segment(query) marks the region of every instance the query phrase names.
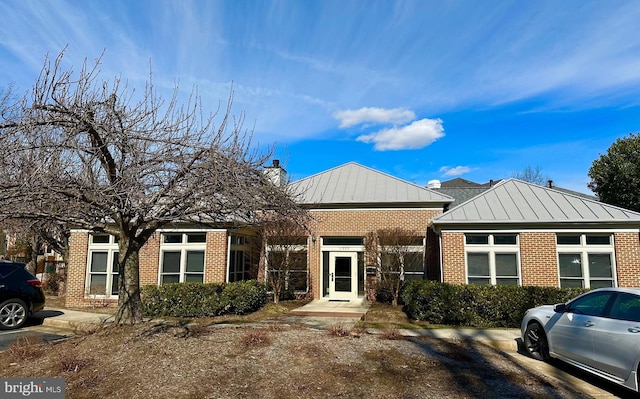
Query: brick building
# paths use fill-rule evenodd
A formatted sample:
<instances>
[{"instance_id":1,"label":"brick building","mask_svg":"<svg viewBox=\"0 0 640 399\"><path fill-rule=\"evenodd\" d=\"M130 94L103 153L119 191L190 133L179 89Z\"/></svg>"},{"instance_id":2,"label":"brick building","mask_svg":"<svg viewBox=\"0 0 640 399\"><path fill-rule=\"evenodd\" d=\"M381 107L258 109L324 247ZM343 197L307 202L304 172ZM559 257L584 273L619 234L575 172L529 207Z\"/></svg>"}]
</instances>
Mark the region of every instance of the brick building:
<instances>
[{"instance_id":1,"label":"brick building","mask_svg":"<svg viewBox=\"0 0 640 399\"><path fill-rule=\"evenodd\" d=\"M406 278L423 278L454 283L572 286L640 286L640 214L601 203L592 198L511 179L487 186L463 202L439 190L421 187L355 163L349 163L292 183L302 204L309 207L313 219L308 235L296 243L297 266L290 270L287 283L292 291L315 298L350 300L365 297L374 277L365 259L365 235L378 229L399 227L410 230L421 239L414 247L416 261L404 271ZM157 231L140 252L140 280L142 285L189 281L228 282L256 278L264 280L269 270L268 261L272 248L261 241L251 229L206 229L198 226L174 225ZM117 299L117 244L113 237L74 229L71 236L67 290L67 305L79 307L115 303ZM265 170L277 185L286 181L286 172L276 162Z\"/></svg>"}]
</instances>

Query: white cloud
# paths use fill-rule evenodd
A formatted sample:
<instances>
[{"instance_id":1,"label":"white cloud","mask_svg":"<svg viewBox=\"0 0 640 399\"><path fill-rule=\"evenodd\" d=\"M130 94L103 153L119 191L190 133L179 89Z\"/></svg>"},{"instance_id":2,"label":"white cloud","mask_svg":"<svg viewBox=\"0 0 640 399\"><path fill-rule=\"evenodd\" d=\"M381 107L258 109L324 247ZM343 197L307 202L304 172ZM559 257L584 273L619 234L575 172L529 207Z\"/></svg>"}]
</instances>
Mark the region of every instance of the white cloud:
<instances>
[{"instance_id":1,"label":"white cloud","mask_svg":"<svg viewBox=\"0 0 640 399\"><path fill-rule=\"evenodd\" d=\"M344 128L365 123L388 124L402 124L407 123L415 119L416 115L413 111L401 108L387 109L372 107L364 107L356 110L349 110L337 111L333 116L340 121L340 128Z\"/></svg>"},{"instance_id":2,"label":"white cloud","mask_svg":"<svg viewBox=\"0 0 640 399\"><path fill-rule=\"evenodd\" d=\"M379 151L411 149L420 149L429 145L439 138L444 137L444 131L441 119L425 119L415 121L408 125L400 127L396 127L379 131L375 133L359 136L356 140L366 143L375 143L374 149Z\"/></svg>"},{"instance_id":3,"label":"white cloud","mask_svg":"<svg viewBox=\"0 0 640 399\"><path fill-rule=\"evenodd\" d=\"M460 166L452 167L444 166L439 169L439 171L445 176L459 176L470 172L472 169L466 166Z\"/></svg>"}]
</instances>

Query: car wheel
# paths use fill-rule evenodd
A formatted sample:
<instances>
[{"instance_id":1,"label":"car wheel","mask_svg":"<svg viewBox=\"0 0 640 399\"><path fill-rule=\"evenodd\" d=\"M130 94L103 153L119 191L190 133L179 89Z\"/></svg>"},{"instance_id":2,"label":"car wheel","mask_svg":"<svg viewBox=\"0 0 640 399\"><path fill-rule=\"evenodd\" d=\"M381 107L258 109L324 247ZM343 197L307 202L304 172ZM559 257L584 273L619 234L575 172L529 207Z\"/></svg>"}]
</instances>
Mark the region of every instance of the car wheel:
<instances>
[{"instance_id":1,"label":"car wheel","mask_svg":"<svg viewBox=\"0 0 640 399\"><path fill-rule=\"evenodd\" d=\"M526 349L529 355L538 360L545 361L549 359L549 350L548 343L544 329L539 323L535 322L530 324L529 324L525 332L524 343Z\"/></svg>"},{"instance_id":2,"label":"car wheel","mask_svg":"<svg viewBox=\"0 0 640 399\"><path fill-rule=\"evenodd\" d=\"M0 304L0 330L16 329L22 326L26 322L28 315L27 305L22 300L16 299L11 299Z\"/></svg>"}]
</instances>

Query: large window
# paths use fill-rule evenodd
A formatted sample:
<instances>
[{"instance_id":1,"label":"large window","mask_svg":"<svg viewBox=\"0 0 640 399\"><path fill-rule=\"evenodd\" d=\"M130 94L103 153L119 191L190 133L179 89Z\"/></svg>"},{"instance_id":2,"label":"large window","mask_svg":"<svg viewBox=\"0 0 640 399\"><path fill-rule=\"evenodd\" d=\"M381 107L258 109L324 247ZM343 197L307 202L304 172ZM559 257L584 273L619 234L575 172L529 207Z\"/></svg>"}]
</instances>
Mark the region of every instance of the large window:
<instances>
[{"instance_id":1,"label":"large window","mask_svg":"<svg viewBox=\"0 0 640 399\"><path fill-rule=\"evenodd\" d=\"M205 255L206 243L206 233L163 233L161 236L161 250L160 263L159 284L186 282L204 282L204 276Z\"/></svg>"},{"instance_id":2,"label":"large window","mask_svg":"<svg viewBox=\"0 0 640 399\"><path fill-rule=\"evenodd\" d=\"M575 287L590 288L613 287L615 283L614 267L615 251L613 244L613 238L611 234L557 234L557 244L560 287Z\"/></svg>"},{"instance_id":3,"label":"large window","mask_svg":"<svg viewBox=\"0 0 640 399\"><path fill-rule=\"evenodd\" d=\"M119 276L118 255L118 245L114 236L103 234L98 235L90 235L88 257L88 261L86 289L86 293L91 296L96 296L108 298L118 296L118 280Z\"/></svg>"},{"instance_id":4,"label":"large window","mask_svg":"<svg viewBox=\"0 0 640 399\"><path fill-rule=\"evenodd\" d=\"M230 237L230 248L228 281L233 282L253 279L257 278L257 268L252 268L251 246L250 245L249 237L235 235Z\"/></svg>"},{"instance_id":5,"label":"large window","mask_svg":"<svg viewBox=\"0 0 640 399\"><path fill-rule=\"evenodd\" d=\"M505 285L521 285L520 276L518 235L514 233L488 234L475 233L465 235L465 246L467 270L467 283L472 284Z\"/></svg>"},{"instance_id":6,"label":"large window","mask_svg":"<svg viewBox=\"0 0 640 399\"><path fill-rule=\"evenodd\" d=\"M300 293L306 293L308 290L308 266L306 237L301 237L295 240L289 237L285 240L276 240L272 239L267 247L267 282L280 281L284 283L283 289Z\"/></svg>"}]
</instances>

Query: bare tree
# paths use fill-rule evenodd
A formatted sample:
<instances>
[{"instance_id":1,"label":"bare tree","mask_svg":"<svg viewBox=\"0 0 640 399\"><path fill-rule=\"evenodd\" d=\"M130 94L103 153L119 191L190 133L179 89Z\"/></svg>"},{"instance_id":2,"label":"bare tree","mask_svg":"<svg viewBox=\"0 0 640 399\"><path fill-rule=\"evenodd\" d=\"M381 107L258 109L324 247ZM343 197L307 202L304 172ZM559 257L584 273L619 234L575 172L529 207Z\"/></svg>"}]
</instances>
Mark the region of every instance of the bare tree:
<instances>
[{"instance_id":1,"label":"bare tree","mask_svg":"<svg viewBox=\"0 0 640 399\"><path fill-rule=\"evenodd\" d=\"M419 276L424 270L424 248L423 237L413 231L401 228L390 228L368 233L365 240L365 247L368 264L375 266L379 280L379 286L389 291L392 298L392 306L398 306L400 290L408 272L418 272Z\"/></svg>"},{"instance_id":2,"label":"bare tree","mask_svg":"<svg viewBox=\"0 0 640 399\"><path fill-rule=\"evenodd\" d=\"M85 62L78 74L62 67L63 50L54 60L47 59L31 92L18 101L5 104L0 122L0 185L1 214L8 217L51 221L118 237L119 284L119 306L115 317L118 323L135 323L142 320L139 275L139 251L155 231L168 223L179 221L212 225L223 223L247 224L256 222L265 211L284 215L297 207L296 203L283 187L278 187L265 177L260 169L271 156L272 149L257 151L251 142L251 135L244 130L242 116L237 120L231 117L232 92L227 104L218 115L204 113L197 95L192 95L187 103L178 103L176 87L172 99L165 101L155 91L151 76L140 93L130 88L117 77L110 81L99 77L100 58L94 63Z\"/></svg>"},{"instance_id":3,"label":"bare tree","mask_svg":"<svg viewBox=\"0 0 640 399\"><path fill-rule=\"evenodd\" d=\"M273 293L273 303L278 303L281 296L285 290L307 285L308 281L307 268L307 231L305 226L308 221L308 214L300 211L295 217L279 218L264 223L263 234L266 240L267 247L266 268L266 275L268 284Z\"/></svg>"},{"instance_id":4,"label":"bare tree","mask_svg":"<svg viewBox=\"0 0 640 399\"><path fill-rule=\"evenodd\" d=\"M520 171L513 172L511 177L531 183L543 186L550 180L548 176L544 175L540 166L531 167L533 166L527 166Z\"/></svg>"}]
</instances>

